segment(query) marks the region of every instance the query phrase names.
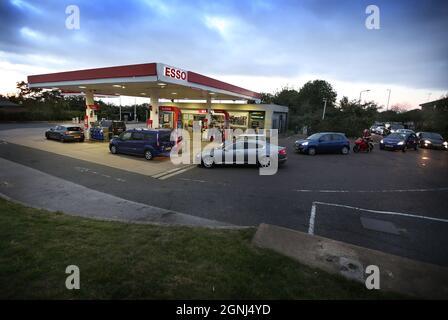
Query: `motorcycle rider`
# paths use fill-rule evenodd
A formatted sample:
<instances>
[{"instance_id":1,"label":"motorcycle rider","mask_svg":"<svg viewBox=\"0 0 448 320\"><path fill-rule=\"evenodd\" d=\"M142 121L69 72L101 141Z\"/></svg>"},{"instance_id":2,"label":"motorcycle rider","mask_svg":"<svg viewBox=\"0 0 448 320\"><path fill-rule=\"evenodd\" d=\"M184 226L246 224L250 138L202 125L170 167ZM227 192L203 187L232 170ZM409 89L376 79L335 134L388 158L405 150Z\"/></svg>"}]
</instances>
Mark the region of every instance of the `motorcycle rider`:
<instances>
[{"instance_id":1,"label":"motorcycle rider","mask_svg":"<svg viewBox=\"0 0 448 320\"><path fill-rule=\"evenodd\" d=\"M369 129L364 129L363 133L362 138L363 139L367 146L369 146L369 142L371 141L371 134Z\"/></svg>"}]
</instances>

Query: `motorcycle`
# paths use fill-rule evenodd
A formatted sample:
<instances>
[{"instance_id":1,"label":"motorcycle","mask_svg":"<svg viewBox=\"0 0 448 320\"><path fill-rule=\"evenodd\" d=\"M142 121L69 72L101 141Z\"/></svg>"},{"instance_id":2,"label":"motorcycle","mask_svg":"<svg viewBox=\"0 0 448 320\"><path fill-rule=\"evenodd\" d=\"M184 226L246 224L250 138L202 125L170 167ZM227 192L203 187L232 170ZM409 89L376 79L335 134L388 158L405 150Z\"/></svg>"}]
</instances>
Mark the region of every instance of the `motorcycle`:
<instances>
[{"instance_id":1,"label":"motorcycle","mask_svg":"<svg viewBox=\"0 0 448 320\"><path fill-rule=\"evenodd\" d=\"M355 144L353 148L353 152L357 153L361 151L362 152L370 152L373 150L374 146L372 142L370 141L366 141L366 139L360 138L359 138L354 142Z\"/></svg>"}]
</instances>

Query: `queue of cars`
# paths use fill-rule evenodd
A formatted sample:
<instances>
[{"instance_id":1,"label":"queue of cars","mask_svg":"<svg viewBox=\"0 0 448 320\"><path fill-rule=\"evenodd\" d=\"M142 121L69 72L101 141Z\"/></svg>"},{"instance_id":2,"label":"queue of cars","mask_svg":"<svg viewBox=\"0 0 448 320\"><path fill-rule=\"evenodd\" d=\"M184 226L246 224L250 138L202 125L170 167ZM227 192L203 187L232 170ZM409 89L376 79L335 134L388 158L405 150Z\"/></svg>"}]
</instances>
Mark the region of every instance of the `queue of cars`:
<instances>
[{"instance_id":1,"label":"queue of cars","mask_svg":"<svg viewBox=\"0 0 448 320\"><path fill-rule=\"evenodd\" d=\"M203 167L209 168L221 164L257 164L261 167L268 167L271 163L270 156L275 151L279 164L285 163L287 159L287 151L285 147L272 144L263 134L244 134L238 136L230 143L224 143L214 148L202 152L196 155L196 159L200 162ZM181 148L181 136L175 141L171 141L171 129L123 129L123 124L111 122L103 124L110 126L113 136L109 143L109 149L112 154L125 154L143 156L146 160L151 160L155 157L161 156L168 157L174 148ZM382 150L400 150L404 152L408 149L433 148L448 150L448 144L440 134L432 132L420 132L416 133L412 130L396 127L393 132L381 139L378 146ZM294 148L297 153L304 153L312 156L323 153L336 153L347 155L350 151L350 142L343 132L318 132L306 138L295 141ZM58 125L45 132L45 138L58 140L62 142L71 141L83 142L85 138L83 128L78 126L64 125ZM368 148L370 152L373 148Z\"/></svg>"}]
</instances>

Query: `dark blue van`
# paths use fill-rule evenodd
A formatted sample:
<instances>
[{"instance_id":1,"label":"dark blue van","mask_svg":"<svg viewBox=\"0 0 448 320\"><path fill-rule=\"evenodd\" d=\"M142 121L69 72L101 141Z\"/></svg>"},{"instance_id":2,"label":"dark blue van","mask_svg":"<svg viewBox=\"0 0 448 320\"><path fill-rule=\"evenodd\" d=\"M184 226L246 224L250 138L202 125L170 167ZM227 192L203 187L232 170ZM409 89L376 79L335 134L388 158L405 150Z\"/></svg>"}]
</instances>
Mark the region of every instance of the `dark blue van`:
<instances>
[{"instance_id":1,"label":"dark blue van","mask_svg":"<svg viewBox=\"0 0 448 320\"><path fill-rule=\"evenodd\" d=\"M120 153L124 154L144 156L148 161L158 156L169 156L172 149L175 145L175 141L170 141L171 131L170 129L131 129L122 133L116 138L112 139L109 144L109 149L112 154L116 154Z\"/></svg>"}]
</instances>

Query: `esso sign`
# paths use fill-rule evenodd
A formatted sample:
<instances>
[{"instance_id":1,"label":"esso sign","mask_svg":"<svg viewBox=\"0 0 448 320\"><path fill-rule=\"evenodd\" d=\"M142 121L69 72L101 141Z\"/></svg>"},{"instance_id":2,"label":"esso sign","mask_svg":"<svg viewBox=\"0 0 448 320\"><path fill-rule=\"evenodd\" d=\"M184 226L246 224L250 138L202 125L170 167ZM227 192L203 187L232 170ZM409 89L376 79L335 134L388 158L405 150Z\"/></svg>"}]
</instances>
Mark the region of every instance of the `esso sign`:
<instances>
[{"instance_id":1,"label":"esso sign","mask_svg":"<svg viewBox=\"0 0 448 320\"><path fill-rule=\"evenodd\" d=\"M164 76L172 78L178 80L184 80L184 82L187 78L187 74L186 71L185 71L171 67L165 66L164 69Z\"/></svg>"}]
</instances>

